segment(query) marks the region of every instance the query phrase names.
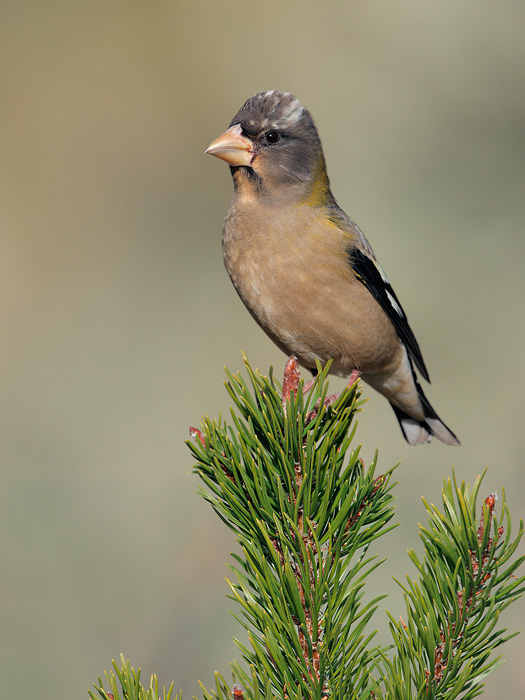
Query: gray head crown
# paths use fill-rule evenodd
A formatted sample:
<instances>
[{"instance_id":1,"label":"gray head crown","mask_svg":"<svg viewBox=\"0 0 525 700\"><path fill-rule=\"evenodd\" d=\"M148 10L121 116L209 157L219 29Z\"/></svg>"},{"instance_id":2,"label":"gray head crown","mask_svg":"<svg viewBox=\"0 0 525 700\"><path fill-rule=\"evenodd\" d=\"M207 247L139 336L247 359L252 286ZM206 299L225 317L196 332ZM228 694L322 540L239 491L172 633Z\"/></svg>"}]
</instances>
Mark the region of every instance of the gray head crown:
<instances>
[{"instance_id":1,"label":"gray head crown","mask_svg":"<svg viewBox=\"0 0 525 700\"><path fill-rule=\"evenodd\" d=\"M272 90L259 93L248 99L232 120L230 126L240 124L244 132L249 136L253 137L271 129L288 131L292 130L297 137L302 136L311 140L320 141L317 132L312 116L309 111L303 107L297 98L289 93Z\"/></svg>"}]
</instances>

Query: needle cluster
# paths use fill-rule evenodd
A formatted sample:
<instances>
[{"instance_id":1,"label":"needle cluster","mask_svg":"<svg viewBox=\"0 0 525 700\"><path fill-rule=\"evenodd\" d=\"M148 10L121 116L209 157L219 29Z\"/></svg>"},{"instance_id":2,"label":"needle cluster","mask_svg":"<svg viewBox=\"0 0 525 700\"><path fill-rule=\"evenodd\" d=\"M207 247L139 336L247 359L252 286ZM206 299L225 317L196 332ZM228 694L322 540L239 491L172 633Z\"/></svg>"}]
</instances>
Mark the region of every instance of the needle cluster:
<instances>
[{"instance_id":1,"label":"needle cluster","mask_svg":"<svg viewBox=\"0 0 525 700\"><path fill-rule=\"evenodd\" d=\"M311 391L305 392L295 359L290 358L282 385L271 374L264 376L245 362L248 379L228 373L227 390L233 403L229 422L204 417L199 429L192 428L189 446L203 487L201 494L236 536L241 550L232 556L230 594L241 613L234 613L247 633L247 642L236 641L245 663L232 662L233 684L217 673L215 691L203 690L205 700L297 699L328 700L470 700L482 691L484 677L500 663L493 651L513 636L500 625L499 614L523 593L525 580L514 575L524 558L514 556L524 531L521 520L514 540L504 491L497 504L493 493L478 502L482 476L471 487L452 478L444 481L441 509L424 501L429 525L421 527L422 553L408 552L417 574L402 584L407 609L401 614L389 614L392 644L387 647L375 645L371 619L384 595L369 601L366 594L367 577L381 564L370 551L375 540L393 528L392 469L377 475L377 455L367 468L360 458L360 446L355 444L356 416L362 405L357 382L338 395L328 395L327 368L321 368ZM170 700L172 689L159 696L155 676L147 689L140 684L140 675L123 658L106 677L112 691L104 690L101 678L95 688L102 699Z\"/></svg>"}]
</instances>

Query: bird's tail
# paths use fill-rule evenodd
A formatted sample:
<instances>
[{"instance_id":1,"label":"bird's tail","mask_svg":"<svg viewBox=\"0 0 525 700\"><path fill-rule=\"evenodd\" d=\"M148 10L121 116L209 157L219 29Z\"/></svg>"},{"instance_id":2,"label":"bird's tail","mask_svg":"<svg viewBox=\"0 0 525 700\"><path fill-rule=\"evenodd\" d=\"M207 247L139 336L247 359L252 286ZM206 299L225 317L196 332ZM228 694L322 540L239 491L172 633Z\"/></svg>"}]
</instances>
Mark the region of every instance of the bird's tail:
<instances>
[{"instance_id":1,"label":"bird's tail","mask_svg":"<svg viewBox=\"0 0 525 700\"><path fill-rule=\"evenodd\" d=\"M460 445L460 442L453 432L443 423L435 411L426 397L418 381L414 378L418 394L424 409L424 420L419 420L414 418L400 408L391 403L392 407L399 422L402 431L405 438L410 445L417 445L429 442L434 436L445 444L452 445Z\"/></svg>"}]
</instances>

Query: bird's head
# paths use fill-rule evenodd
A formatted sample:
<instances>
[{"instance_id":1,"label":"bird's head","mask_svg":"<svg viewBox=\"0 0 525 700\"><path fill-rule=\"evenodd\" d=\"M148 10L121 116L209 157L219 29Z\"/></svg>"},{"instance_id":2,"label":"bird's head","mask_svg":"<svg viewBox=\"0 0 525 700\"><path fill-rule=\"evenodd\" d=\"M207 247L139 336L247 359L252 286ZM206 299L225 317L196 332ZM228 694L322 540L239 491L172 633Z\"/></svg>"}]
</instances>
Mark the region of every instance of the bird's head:
<instances>
[{"instance_id":1,"label":"bird's head","mask_svg":"<svg viewBox=\"0 0 525 700\"><path fill-rule=\"evenodd\" d=\"M330 191L321 142L311 114L292 94L275 91L270 91L257 94L247 100L232 120L229 129L211 143L206 152L222 159L230 164L236 188L263 197L276 198L282 201L307 201L313 205L324 204L332 198Z\"/></svg>"}]
</instances>

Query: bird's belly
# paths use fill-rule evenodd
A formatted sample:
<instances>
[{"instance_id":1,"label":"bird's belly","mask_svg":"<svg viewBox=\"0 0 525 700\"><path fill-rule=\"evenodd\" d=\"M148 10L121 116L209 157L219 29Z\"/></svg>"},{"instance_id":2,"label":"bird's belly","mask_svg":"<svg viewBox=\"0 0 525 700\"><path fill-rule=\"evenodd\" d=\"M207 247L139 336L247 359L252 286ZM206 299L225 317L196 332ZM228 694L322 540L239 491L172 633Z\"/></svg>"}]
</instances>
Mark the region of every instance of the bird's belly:
<instances>
[{"instance_id":1,"label":"bird's belly","mask_svg":"<svg viewBox=\"0 0 525 700\"><path fill-rule=\"evenodd\" d=\"M245 248L233 245L225 247L225 263L236 290L253 317L274 342L287 354L295 354L302 365L310 369L316 368L316 359L323 364L330 359L334 360L331 372L345 376L354 368L364 372L382 371L395 361L400 350L399 340L393 327L380 307L367 290L350 272L344 259L338 264L323 265L311 251L301 247L279 249L274 246Z\"/></svg>"}]
</instances>

